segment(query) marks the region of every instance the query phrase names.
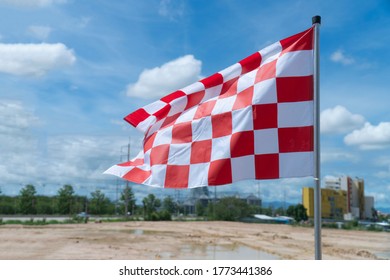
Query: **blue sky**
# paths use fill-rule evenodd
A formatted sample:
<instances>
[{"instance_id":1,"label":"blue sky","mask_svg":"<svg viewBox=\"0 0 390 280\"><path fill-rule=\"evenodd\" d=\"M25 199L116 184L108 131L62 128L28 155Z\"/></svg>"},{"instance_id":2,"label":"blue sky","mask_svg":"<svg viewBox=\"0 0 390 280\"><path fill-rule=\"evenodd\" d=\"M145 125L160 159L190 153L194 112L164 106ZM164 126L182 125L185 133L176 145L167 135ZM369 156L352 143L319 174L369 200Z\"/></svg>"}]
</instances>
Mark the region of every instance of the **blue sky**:
<instances>
[{"instance_id":1,"label":"blue sky","mask_svg":"<svg viewBox=\"0 0 390 280\"><path fill-rule=\"evenodd\" d=\"M364 178L367 194L375 197L376 206L390 207L390 98L389 94L390 60L390 2L385 0L363 1L342 0L334 1L268 1L243 0L217 1L148 0L144 1L8 0L0 0L0 189L7 194L16 195L25 184L33 183L41 194L54 195L62 184L70 183L81 194L87 194L99 188L114 198L117 185L123 186L123 182L101 172L120 161L130 137L132 157L138 153L142 135L122 120L124 116L166 94L225 68L271 43L309 28L312 16L320 14L323 21L321 29L321 137L322 177L345 175ZM218 188L218 192L230 191L247 194L260 192L265 200L287 200L299 203L302 185L312 185L312 179L267 180L253 186L253 182L241 182L233 186ZM141 196L158 190L142 186L134 186L134 190Z\"/></svg>"}]
</instances>

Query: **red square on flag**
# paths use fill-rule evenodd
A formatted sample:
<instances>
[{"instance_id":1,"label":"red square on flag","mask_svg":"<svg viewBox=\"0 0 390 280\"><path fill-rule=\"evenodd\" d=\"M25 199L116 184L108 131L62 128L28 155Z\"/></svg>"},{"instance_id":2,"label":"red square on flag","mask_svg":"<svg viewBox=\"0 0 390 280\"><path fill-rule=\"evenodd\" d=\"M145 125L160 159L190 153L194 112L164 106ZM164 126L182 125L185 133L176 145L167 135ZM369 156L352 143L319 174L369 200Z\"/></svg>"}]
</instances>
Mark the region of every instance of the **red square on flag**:
<instances>
[{"instance_id":1,"label":"red square on flag","mask_svg":"<svg viewBox=\"0 0 390 280\"><path fill-rule=\"evenodd\" d=\"M143 182L150 176L150 172L149 171L145 171L141 169L137 168L135 168L131 170L122 177L125 179L130 180L137 183L141 183Z\"/></svg>"},{"instance_id":2,"label":"red square on flag","mask_svg":"<svg viewBox=\"0 0 390 280\"><path fill-rule=\"evenodd\" d=\"M255 165L256 179L272 179L279 178L279 155L277 154L266 154L262 155L255 155Z\"/></svg>"},{"instance_id":3,"label":"red square on flag","mask_svg":"<svg viewBox=\"0 0 390 280\"><path fill-rule=\"evenodd\" d=\"M131 124L136 127L137 126L143 121L150 117L150 116L151 115L144 110L146 109L140 108L124 118L125 120Z\"/></svg>"},{"instance_id":4,"label":"red square on flag","mask_svg":"<svg viewBox=\"0 0 390 280\"><path fill-rule=\"evenodd\" d=\"M167 164L168 162L169 151L170 145L168 144L164 144L166 145L161 145L153 148L151 149L150 158L150 164L152 165L163 164Z\"/></svg>"},{"instance_id":5,"label":"red square on flag","mask_svg":"<svg viewBox=\"0 0 390 280\"><path fill-rule=\"evenodd\" d=\"M272 128L276 128L278 125L277 108L277 104L263 104L259 105L253 105L253 116L254 128L255 130Z\"/></svg>"},{"instance_id":6,"label":"red square on flag","mask_svg":"<svg viewBox=\"0 0 390 280\"><path fill-rule=\"evenodd\" d=\"M277 96L279 102L297 102L313 100L313 76L304 76L302 77L282 77L276 78Z\"/></svg>"},{"instance_id":7,"label":"red square on flag","mask_svg":"<svg viewBox=\"0 0 390 280\"><path fill-rule=\"evenodd\" d=\"M234 133L231 138L230 145L231 153L231 157L239 157L243 156L252 155L254 154L254 132L252 131L244 131L242 132Z\"/></svg>"},{"instance_id":8,"label":"red square on flag","mask_svg":"<svg viewBox=\"0 0 390 280\"><path fill-rule=\"evenodd\" d=\"M182 113L178 113L172 116L168 116L164 121L161 128L163 128L173 125L173 124L181 114Z\"/></svg>"},{"instance_id":9,"label":"red square on flag","mask_svg":"<svg viewBox=\"0 0 390 280\"><path fill-rule=\"evenodd\" d=\"M199 119L208 116L210 116L212 111L215 106L216 102L216 100L212 100L203 103L199 105L195 114L194 119Z\"/></svg>"},{"instance_id":10,"label":"red square on flag","mask_svg":"<svg viewBox=\"0 0 390 280\"><path fill-rule=\"evenodd\" d=\"M258 71L256 75L255 83L257 83L268 79L275 78L276 74L276 60L272 61L263 65L262 66Z\"/></svg>"},{"instance_id":11,"label":"red square on flag","mask_svg":"<svg viewBox=\"0 0 390 280\"><path fill-rule=\"evenodd\" d=\"M196 92L191 94L187 96L188 99L187 104L185 110L186 110L195 106L199 104L204 97L205 93L204 89L203 91Z\"/></svg>"},{"instance_id":12,"label":"red square on flag","mask_svg":"<svg viewBox=\"0 0 390 280\"><path fill-rule=\"evenodd\" d=\"M231 112L228 112L224 113L211 116L212 128L212 137L215 138L226 136L232 134L232 114Z\"/></svg>"},{"instance_id":13,"label":"red square on flag","mask_svg":"<svg viewBox=\"0 0 390 280\"><path fill-rule=\"evenodd\" d=\"M295 152L304 152L313 151L314 147L313 138L313 126L308 126L304 127L282 128L278 128L279 147L279 151L282 153Z\"/></svg>"},{"instance_id":14,"label":"red square on flag","mask_svg":"<svg viewBox=\"0 0 390 280\"><path fill-rule=\"evenodd\" d=\"M223 83L223 77L220 73L216 73L212 75L201 80L200 82L203 83L206 89L211 88L217 86L218 86Z\"/></svg>"},{"instance_id":15,"label":"red square on flag","mask_svg":"<svg viewBox=\"0 0 390 280\"><path fill-rule=\"evenodd\" d=\"M210 138L209 140L197 141L193 142L191 146L191 154L190 163L193 164L210 162L211 158L212 145L212 141Z\"/></svg>"},{"instance_id":16,"label":"red square on flag","mask_svg":"<svg viewBox=\"0 0 390 280\"><path fill-rule=\"evenodd\" d=\"M208 175L208 181L209 185L221 185L228 184L232 183L232 179L231 160L229 159L219 159L221 160L212 161L210 164Z\"/></svg>"},{"instance_id":17,"label":"red square on flag","mask_svg":"<svg viewBox=\"0 0 390 280\"><path fill-rule=\"evenodd\" d=\"M188 184L189 172L189 165L179 166L181 165L167 165L165 181L166 188L187 188Z\"/></svg>"},{"instance_id":18,"label":"red square on flag","mask_svg":"<svg viewBox=\"0 0 390 280\"><path fill-rule=\"evenodd\" d=\"M172 129L172 144L184 143L188 143L192 142L192 123L190 122L187 122L183 123L175 124Z\"/></svg>"},{"instance_id":19,"label":"red square on flag","mask_svg":"<svg viewBox=\"0 0 390 280\"><path fill-rule=\"evenodd\" d=\"M146 152L152 148L157 133L153 133L152 135L145 139L144 144L144 152Z\"/></svg>"},{"instance_id":20,"label":"red square on flag","mask_svg":"<svg viewBox=\"0 0 390 280\"><path fill-rule=\"evenodd\" d=\"M234 95L237 94L237 83L238 79L236 78L234 79L233 79L224 83L222 88L220 97L218 98L226 98Z\"/></svg>"},{"instance_id":21,"label":"red square on flag","mask_svg":"<svg viewBox=\"0 0 390 280\"><path fill-rule=\"evenodd\" d=\"M249 72L259 67L261 63L262 59L262 58L259 52L257 52L253 54L244 59L242 59L239 63L241 64L242 70L242 74L248 73Z\"/></svg>"},{"instance_id":22,"label":"red square on flag","mask_svg":"<svg viewBox=\"0 0 390 280\"><path fill-rule=\"evenodd\" d=\"M172 107L168 104L161 109L152 115L156 116L157 120L160 120L166 117L168 114L171 108Z\"/></svg>"},{"instance_id":23,"label":"red square on flag","mask_svg":"<svg viewBox=\"0 0 390 280\"><path fill-rule=\"evenodd\" d=\"M167 103L169 103L176 99L187 95L182 91L176 91L160 99L163 101Z\"/></svg>"},{"instance_id":24,"label":"red square on flag","mask_svg":"<svg viewBox=\"0 0 390 280\"><path fill-rule=\"evenodd\" d=\"M235 110L241 109L252 105L253 93L254 87L252 86L249 87L236 95L238 96L237 97L234 104L232 109Z\"/></svg>"}]
</instances>

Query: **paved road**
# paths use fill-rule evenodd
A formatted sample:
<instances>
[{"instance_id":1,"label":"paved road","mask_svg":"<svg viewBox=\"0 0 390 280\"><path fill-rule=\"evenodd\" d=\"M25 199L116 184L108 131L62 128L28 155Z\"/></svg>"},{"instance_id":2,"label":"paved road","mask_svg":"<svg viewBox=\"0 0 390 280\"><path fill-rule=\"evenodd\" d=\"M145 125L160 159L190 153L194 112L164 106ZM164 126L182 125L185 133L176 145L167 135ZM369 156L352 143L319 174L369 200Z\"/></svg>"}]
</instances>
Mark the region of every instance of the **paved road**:
<instances>
[{"instance_id":1,"label":"paved road","mask_svg":"<svg viewBox=\"0 0 390 280\"><path fill-rule=\"evenodd\" d=\"M1 218L4 222L7 221L12 220L25 221L29 221L32 219L34 219L34 221L46 219L46 221L53 220L60 221L64 221L68 219L70 219L73 217L65 216L51 216L39 215L35 215L33 216L0 216L0 220Z\"/></svg>"}]
</instances>

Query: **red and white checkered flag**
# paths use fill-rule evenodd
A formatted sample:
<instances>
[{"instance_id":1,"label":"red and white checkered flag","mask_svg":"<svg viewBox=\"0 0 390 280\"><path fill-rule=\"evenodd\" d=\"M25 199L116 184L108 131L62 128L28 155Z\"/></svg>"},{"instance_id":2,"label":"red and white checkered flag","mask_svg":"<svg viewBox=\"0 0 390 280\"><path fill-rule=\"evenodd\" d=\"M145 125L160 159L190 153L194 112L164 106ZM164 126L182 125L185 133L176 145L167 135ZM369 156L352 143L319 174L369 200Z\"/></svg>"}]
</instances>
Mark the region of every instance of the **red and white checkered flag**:
<instances>
[{"instance_id":1,"label":"red and white checkered flag","mask_svg":"<svg viewBox=\"0 0 390 280\"><path fill-rule=\"evenodd\" d=\"M313 101L313 28L279 41L261 50L233 65L213 75L170 94L128 115L125 120L144 133L143 149L134 160L110 167L105 173L112 174L133 182L157 187L174 188L188 188L228 184L247 179L269 179L312 176L314 168L313 139L314 106Z\"/></svg>"}]
</instances>

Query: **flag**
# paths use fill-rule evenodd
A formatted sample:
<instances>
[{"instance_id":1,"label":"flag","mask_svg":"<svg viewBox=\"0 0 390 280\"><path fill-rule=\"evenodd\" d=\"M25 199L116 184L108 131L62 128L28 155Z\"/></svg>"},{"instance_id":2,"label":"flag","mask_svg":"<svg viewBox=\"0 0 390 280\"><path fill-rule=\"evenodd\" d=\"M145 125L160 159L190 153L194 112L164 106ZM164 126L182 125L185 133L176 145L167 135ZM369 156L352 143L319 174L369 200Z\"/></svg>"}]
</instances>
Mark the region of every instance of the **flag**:
<instances>
[{"instance_id":1,"label":"flag","mask_svg":"<svg viewBox=\"0 0 390 280\"><path fill-rule=\"evenodd\" d=\"M247 179L271 179L312 176L314 171L314 134L313 69L314 65L313 50L313 27L307 30L274 43L221 71L164 97L157 101L145 106L126 116L125 120L144 133L143 148L133 160L112 166L104 173L111 174L136 183L165 188L187 188L223 185Z\"/></svg>"}]
</instances>

